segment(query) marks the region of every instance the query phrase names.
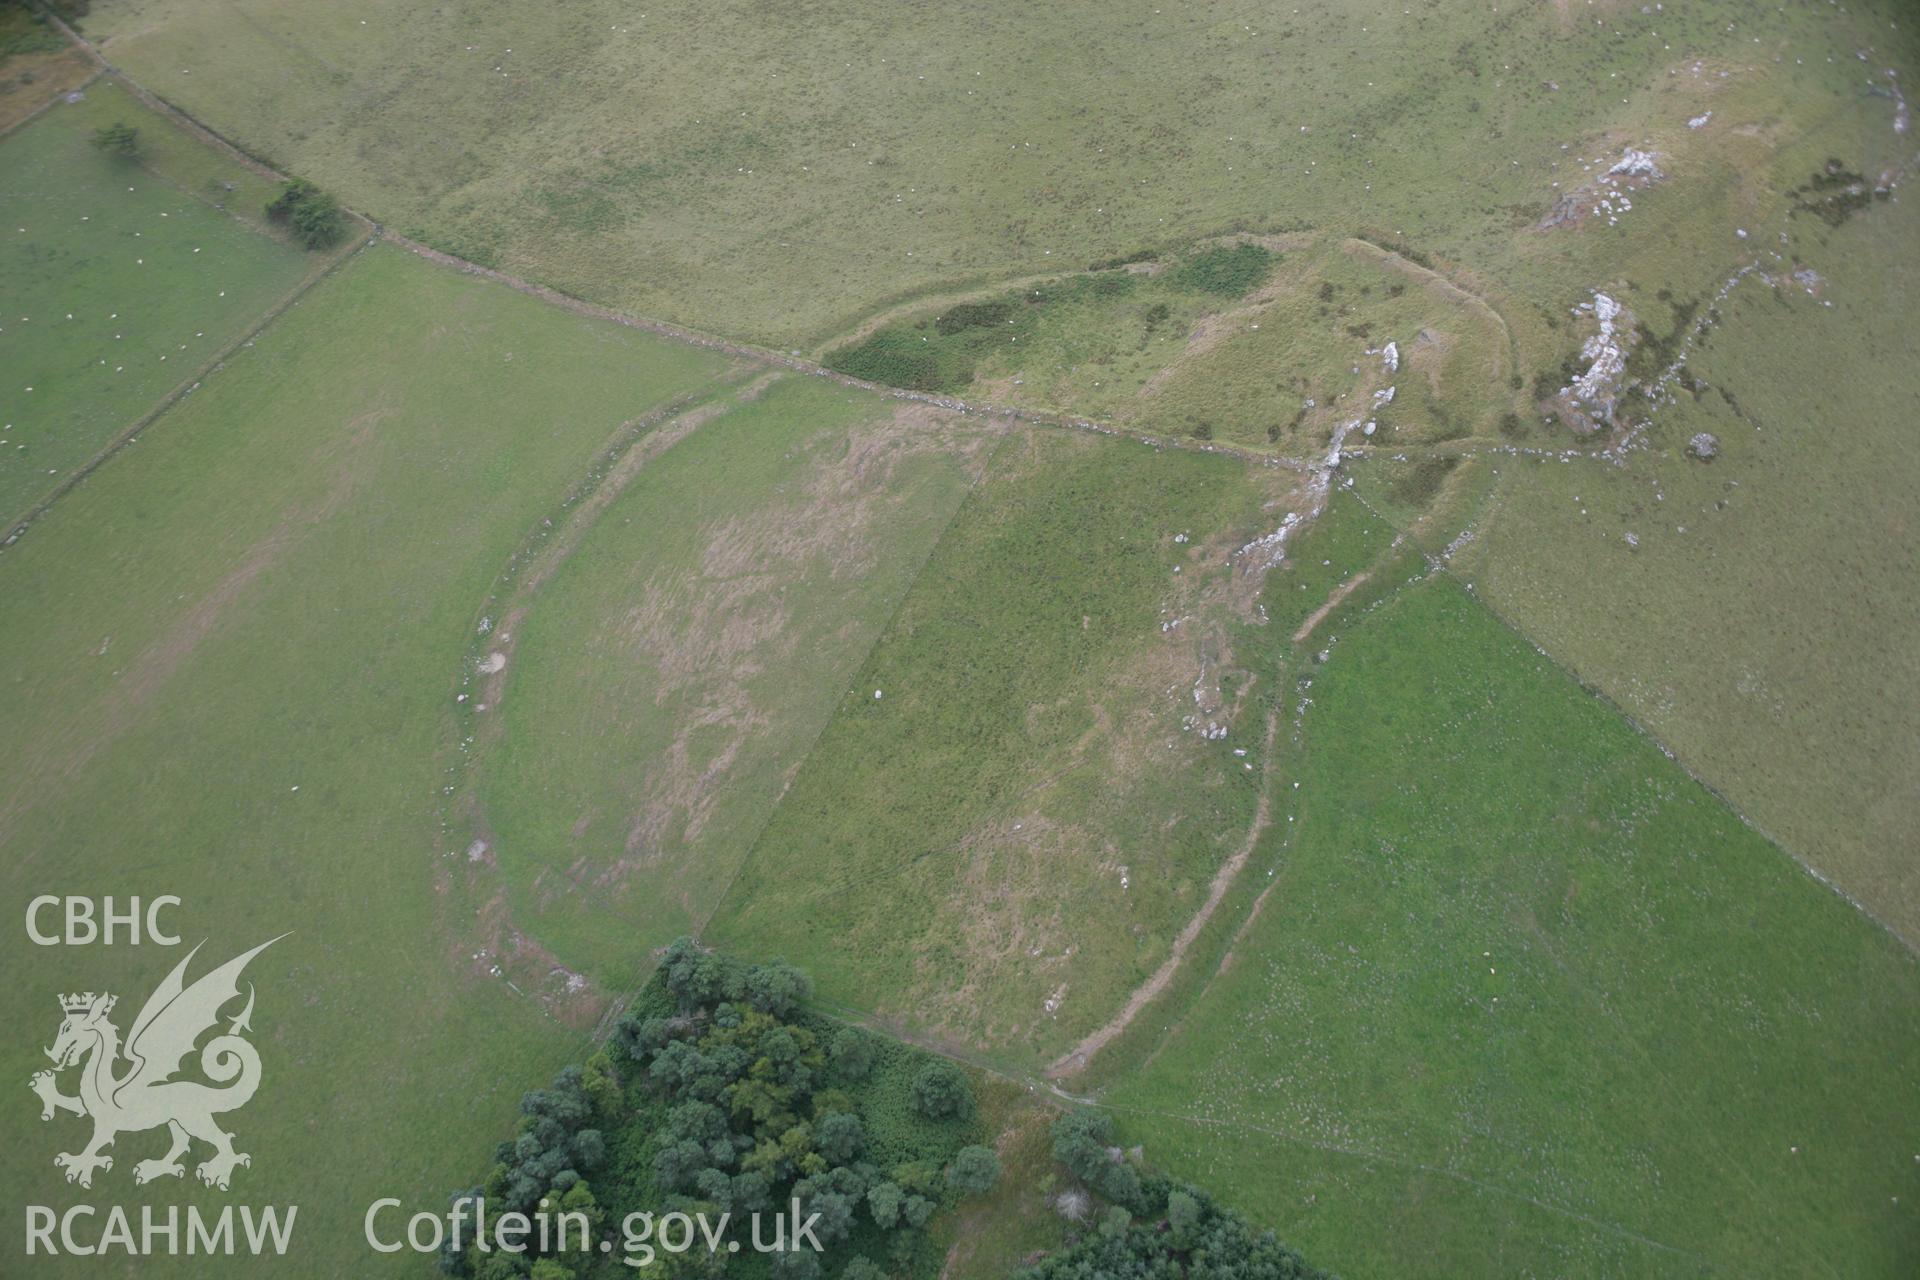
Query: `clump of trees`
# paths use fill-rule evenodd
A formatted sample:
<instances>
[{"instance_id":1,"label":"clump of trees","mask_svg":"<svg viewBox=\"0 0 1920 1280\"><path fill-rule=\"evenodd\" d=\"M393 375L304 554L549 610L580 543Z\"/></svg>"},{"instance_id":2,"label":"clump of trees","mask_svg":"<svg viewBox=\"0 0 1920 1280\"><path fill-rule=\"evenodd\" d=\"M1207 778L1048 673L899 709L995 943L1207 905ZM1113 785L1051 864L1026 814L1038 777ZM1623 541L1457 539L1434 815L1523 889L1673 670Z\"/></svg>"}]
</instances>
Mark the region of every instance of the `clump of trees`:
<instances>
[{"instance_id":1,"label":"clump of trees","mask_svg":"<svg viewBox=\"0 0 1920 1280\"><path fill-rule=\"evenodd\" d=\"M965 1114L971 1109L972 1099L970 1086L958 1068L948 1062L937 1060L928 1064L916 1075L912 1087L913 1102L917 1110L927 1118L940 1119Z\"/></svg>"},{"instance_id":2,"label":"clump of trees","mask_svg":"<svg viewBox=\"0 0 1920 1280\"><path fill-rule=\"evenodd\" d=\"M868 1086L886 1046L864 1031L802 1014L812 986L804 973L786 963L742 964L683 939L668 948L660 973L671 1010L628 1015L615 1032L615 1051L643 1074L648 1089L668 1107L651 1164L653 1186L683 1211L750 1213L799 1201L802 1213L821 1215L815 1233L828 1250L860 1236L883 1239L896 1262L912 1258L921 1231L944 1202L990 1190L999 1176L998 1159L985 1147L962 1147L944 1167L924 1152L884 1151L868 1129L879 1103ZM966 1076L950 1063L929 1059L911 1076L910 1107L924 1122L970 1121L975 1103ZM819 1272L820 1258L804 1250L775 1256L778 1274L808 1280Z\"/></svg>"},{"instance_id":3,"label":"clump of trees","mask_svg":"<svg viewBox=\"0 0 1920 1280\"><path fill-rule=\"evenodd\" d=\"M654 983L619 1023L606 1049L524 1099L517 1135L501 1146L484 1188L490 1212L581 1209L594 1223L596 1237L631 1211L729 1216L724 1239L752 1247L751 1214L784 1215L795 1200L825 1252L803 1247L768 1256L777 1280L815 1280L827 1272L847 1280L875 1280L922 1257L925 1229L942 1206L992 1190L1001 1175L1000 1161L989 1147L964 1144L976 1128L974 1095L966 1075L951 1064L806 1009L813 986L803 971L784 963L748 964L712 953L683 938L667 949ZM590 1252L504 1261L498 1253L442 1259L452 1274L495 1280L484 1268L516 1265L546 1278L624 1272ZM704 1248L655 1260L672 1275L717 1275L728 1256L725 1243L714 1256Z\"/></svg>"},{"instance_id":4,"label":"clump of trees","mask_svg":"<svg viewBox=\"0 0 1920 1280\"><path fill-rule=\"evenodd\" d=\"M1887 199L1889 192L1871 186L1861 173L1849 170L1844 161L1830 157L1821 170L1812 175L1809 181L1789 192L1795 214L1811 212L1831 227L1841 226L1855 213L1869 205L1874 198Z\"/></svg>"},{"instance_id":5,"label":"clump of trees","mask_svg":"<svg viewBox=\"0 0 1920 1280\"><path fill-rule=\"evenodd\" d=\"M496 1148L494 1163L483 1184L455 1194L454 1201L483 1196L493 1219L506 1212L585 1215L590 1226L588 1246L604 1224L604 1215L586 1175L604 1164L608 1150L603 1125L618 1118L617 1092L611 1096L604 1090L609 1068L604 1055L598 1055L584 1068L570 1065L560 1071L549 1088L524 1093L515 1135ZM479 1258L478 1270L469 1264L476 1258L471 1252L452 1252L450 1236L441 1257L441 1269L448 1274L498 1280L522 1275L518 1256L497 1254ZM548 1275L560 1280L574 1275L558 1261L549 1259ZM578 1234L567 1241L579 1254Z\"/></svg>"},{"instance_id":6,"label":"clump of trees","mask_svg":"<svg viewBox=\"0 0 1920 1280\"><path fill-rule=\"evenodd\" d=\"M335 197L305 179L293 178L287 181L264 209L269 219L289 225L297 239L309 250L324 249L338 242L345 230L345 217Z\"/></svg>"},{"instance_id":7,"label":"clump of trees","mask_svg":"<svg viewBox=\"0 0 1920 1280\"><path fill-rule=\"evenodd\" d=\"M1203 1190L1137 1171L1113 1142L1112 1121L1108 1114L1084 1109L1062 1115L1052 1126L1054 1156L1084 1185L1110 1202L1101 1212L1075 1215L1092 1221L1064 1246L1018 1274L1020 1280L1149 1280L1185 1276L1233 1276L1245 1280L1335 1280L1266 1231L1257 1231L1236 1213L1215 1203Z\"/></svg>"},{"instance_id":8,"label":"clump of trees","mask_svg":"<svg viewBox=\"0 0 1920 1280\"><path fill-rule=\"evenodd\" d=\"M1144 1204L1141 1179L1133 1166L1126 1162L1120 1149L1112 1143L1112 1119L1106 1112L1085 1109L1064 1113L1052 1124L1053 1157L1090 1189L1118 1205L1136 1209Z\"/></svg>"},{"instance_id":9,"label":"clump of trees","mask_svg":"<svg viewBox=\"0 0 1920 1280\"><path fill-rule=\"evenodd\" d=\"M141 150L141 145L138 128L120 120L97 129L91 137L91 146L115 158L130 159L137 158Z\"/></svg>"}]
</instances>

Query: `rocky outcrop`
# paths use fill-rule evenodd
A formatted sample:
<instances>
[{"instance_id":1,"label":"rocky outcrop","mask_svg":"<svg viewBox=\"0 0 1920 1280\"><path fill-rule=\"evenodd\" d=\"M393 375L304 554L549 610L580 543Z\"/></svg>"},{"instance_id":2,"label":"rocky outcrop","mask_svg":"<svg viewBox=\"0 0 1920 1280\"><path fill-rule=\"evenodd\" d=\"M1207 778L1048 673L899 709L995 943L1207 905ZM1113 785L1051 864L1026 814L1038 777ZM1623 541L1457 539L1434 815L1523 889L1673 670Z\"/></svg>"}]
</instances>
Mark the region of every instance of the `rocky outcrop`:
<instances>
[{"instance_id":1,"label":"rocky outcrop","mask_svg":"<svg viewBox=\"0 0 1920 1280\"><path fill-rule=\"evenodd\" d=\"M1577 429L1592 431L1613 425L1615 409L1624 380L1627 352L1633 329L1633 315L1607 293L1595 291L1592 301L1578 306L1575 313L1592 316L1597 330L1582 344L1581 357L1588 365L1557 397L1567 418Z\"/></svg>"}]
</instances>

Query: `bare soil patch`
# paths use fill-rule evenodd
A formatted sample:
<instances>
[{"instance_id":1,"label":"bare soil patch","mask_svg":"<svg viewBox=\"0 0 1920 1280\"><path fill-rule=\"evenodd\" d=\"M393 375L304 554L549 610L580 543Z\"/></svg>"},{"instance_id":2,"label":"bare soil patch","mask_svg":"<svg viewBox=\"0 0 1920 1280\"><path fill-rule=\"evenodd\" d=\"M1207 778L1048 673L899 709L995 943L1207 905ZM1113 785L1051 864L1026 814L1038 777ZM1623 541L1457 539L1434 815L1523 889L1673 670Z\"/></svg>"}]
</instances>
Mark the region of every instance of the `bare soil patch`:
<instances>
[{"instance_id":1,"label":"bare soil patch","mask_svg":"<svg viewBox=\"0 0 1920 1280\"><path fill-rule=\"evenodd\" d=\"M56 51L13 55L0 62L0 135L30 119L65 94L81 88L96 74L97 68L87 56L77 49L69 48Z\"/></svg>"},{"instance_id":2,"label":"bare soil patch","mask_svg":"<svg viewBox=\"0 0 1920 1280\"><path fill-rule=\"evenodd\" d=\"M663 573L646 582L623 627L635 661L649 663L656 673L655 703L692 700L699 709L682 720L664 758L648 773L636 806L627 819L626 856L604 871L597 883L610 887L622 883L632 871L654 864L669 834L690 841L704 828L720 790L750 736L767 728L767 714L755 704L749 682L790 655L801 638L791 631L788 585L824 574L833 579L869 573L877 555L869 532L885 512L904 499L891 491L894 471L909 460L933 452L951 453L976 470L983 465L994 433L923 404L901 403L886 418L849 429L844 438L822 443L793 500L715 523L708 529L697 575Z\"/></svg>"}]
</instances>

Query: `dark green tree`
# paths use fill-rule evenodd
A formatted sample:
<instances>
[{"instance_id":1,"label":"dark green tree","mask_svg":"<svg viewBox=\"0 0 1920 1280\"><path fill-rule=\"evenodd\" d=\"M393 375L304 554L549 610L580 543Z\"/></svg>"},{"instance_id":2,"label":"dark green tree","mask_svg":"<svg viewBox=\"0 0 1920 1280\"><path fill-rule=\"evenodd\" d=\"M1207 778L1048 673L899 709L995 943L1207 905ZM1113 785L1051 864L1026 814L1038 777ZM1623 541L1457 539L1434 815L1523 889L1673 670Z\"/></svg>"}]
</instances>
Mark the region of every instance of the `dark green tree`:
<instances>
[{"instance_id":1,"label":"dark green tree","mask_svg":"<svg viewBox=\"0 0 1920 1280\"><path fill-rule=\"evenodd\" d=\"M858 1116L842 1112L826 1114L815 1124L814 1137L816 1149L834 1165L847 1165L861 1154L867 1144L864 1128Z\"/></svg>"},{"instance_id":2,"label":"dark green tree","mask_svg":"<svg viewBox=\"0 0 1920 1280\"><path fill-rule=\"evenodd\" d=\"M1196 1246L1203 1220L1203 1212L1199 1201L1187 1191L1175 1190L1168 1195L1166 1212L1170 1241L1177 1250L1190 1250Z\"/></svg>"},{"instance_id":3,"label":"dark green tree","mask_svg":"<svg viewBox=\"0 0 1920 1280\"><path fill-rule=\"evenodd\" d=\"M277 195L265 207L269 219L289 224L296 238L308 249L323 249L337 242L345 231L345 217L335 198L305 179L293 178L285 182Z\"/></svg>"},{"instance_id":4,"label":"dark green tree","mask_svg":"<svg viewBox=\"0 0 1920 1280\"><path fill-rule=\"evenodd\" d=\"M715 1005L738 995L741 979L737 965L716 954L703 950L692 938L683 936L669 945L662 959L661 969L668 990L681 1002L683 1009Z\"/></svg>"},{"instance_id":5,"label":"dark green tree","mask_svg":"<svg viewBox=\"0 0 1920 1280\"><path fill-rule=\"evenodd\" d=\"M753 1007L777 1017L785 1018L812 994L812 983L804 972L783 962L751 966L744 975L744 997Z\"/></svg>"},{"instance_id":6,"label":"dark green tree","mask_svg":"<svg viewBox=\"0 0 1920 1280\"><path fill-rule=\"evenodd\" d=\"M698 1143L683 1139L661 1148L654 1156L653 1167L655 1178L662 1188L671 1191L686 1191L694 1188L702 1172L710 1168L708 1150Z\"/></svg>"},{"instance_id":7,"label":"dark green tree","mask_svg":"<svg viewBox=\"0 0 1920 1280\"><path fill-rule=\"evenodd\" d=\"M898 1185L889 1181L883 1181L875 1184L869 1191L867 1196L869 1211L876 1225L883 1229L891 1229L898 1220L904 1200L904 1194Z\"/></svg>"},{"instance_id":8,"label":"dark green tree","mask_svg":"<svg viewBox=\"0 0 1920 1280\"><path fill-rule=\"evenodd\" d=\"M483 1258L474 1271L477 1280L525 1280L528 1273L523 1269L526 1265L523 1257L495 1252Z\"/></svg>"},{"instance_id":9,"label":"dark green tree","mask_svg":"<svg viewBox=\"0 0 1920 1280\"><path fill-rule=\"evenodd\" d=\"M771 1203L769 1183L763 1174L756 1172L744 1172L733 1177L732 1182L733 1204L739 1213L751 1213L765 1210Z\"/></svg>"},{"instance_id":10,"label":"dark green tree","mask_svg":"<svg viewBox=\"0 0 1920 1280\"><path fill-rule=\"evenodd\" d=\"M1137 1173L1120 1159L1117 1148L1112 1145L1112 1119L1107 1113L1087 1108L1063 1114L1052 1124L1053 1156L1090 1188L1116 1203L1137 1211L1140 1207L1142 1190Z\"/></svg>"},{"instance_id":11,"label":"dark green tree","mask_svg":"<svg viewBox=\"0 0 1920 1280\"><path fill-rule=\"evenodd\" d=\"M1097 1227L1017 1275L1016 1280L1159 1280L1181 1277L1234 1277L1238 1280L1334 1280L1267 1232L1257 1232L1239 1215L1215 1205L1200 1189L1170 1183L1156 1176L1134 1181L1137 1213L1117 1203L1100 1212ZM1104 1116L1089 1118L1066 1117L1055 1125L1056 1148L1085 1159L1089 1149L1111 1164L1101 1139L1109 1136Z\"/></svg>"},{"instance_id":12,"label":"dark green tree","mask_svg":"<svg viewBox=\"0 0 1920 1280\"><path fill-rule=\"evenodd\" d=\"M962 1072L952 1064L944 1061L928 1063L914 1079L911 1092L915 1107L925 1116L935 1119L947 1118L961 1113L970 1097L970 1089Z\"/></svg>"},{"instance_id":13,"label":"dark green tree","mask_svg":"<svg viewBox=\"0 0 1920 1280\"><path fill-rule=\"evenodd\" d=\"M770 1254L771 1273L776 1280L819 1280L822 1271L818 1254L804 1243L794 1248L790 1243L790 1247L782 1251Z\"/></svg>"},{"instance_id":14,"label":"dark green tree","mask_svg":"<svg viewBox=\"0 0 1920 1280\"><path fill-rule=\"evenodd\" d=\"M141 146L138 128L121 121L116 121L95 131L91 139L91 145L109 155L123 159L134 159L140 154Z\"/></svg>"},{"instance_id":15,"label":"dark green tree","mask_svg":"<svg viewBox=\"0 0 1920 1280\"><path fill-rule=\"evenodd\" d=\"M819 1240L824 1244L830 1246L845 1239L852 1227L854 1204L849 1197L836 1191L829 1191L813 1195L802 1203L807 1214L819 1214L814 1230Z\"/></svg>"},{"instance_id":16,"label":"dark green tree","mask_svg":"<svg viewBox=\"0 0 1920 1280\"><path fill-rule=\"evenodd\" d=\"M714 1204L723 1210L730 1210L733 1206L733 1179L721 1168L709 1167L700 1171L694 1180L695 1193L703 1200Z\"/></svg>"},{"instance_id":17,"label":"dark green tree","mask_svg":"<svg viewBox=\"0 0 1920 1280\"><path fill-rule=\"evenodd\" d=\"M603 1127L615 1127L625 1116L626 1109L619 1073L610 1054L603 1048L588 1059L583 1072L582 1087L594 1114L594 1121Z\"/></svg>"},{"instance_id":18,"label":"dark green tree","mask_svg":"<svg viewBox=\"0 0 1920 1280\"><path fill-rule=\"evenodd\" d=\"M906 1224L916 1229L925 1227L938 1207L937 1202L919 1195L910 1195L905 1200L902 1207L902 1217Z\"/></svg>"},{"instance_id":19,"label":"dark green tree","mask_svg":"<svg viewBox=\"0 0 1920 1280\"><path fill-rule=\"evenodd\" d=\"M853 1083L864 1080L871 1071L874 1064L874 1047L872 1038L858 1028L845 1027L836 1034L831 1044L830 1059L835 1069L843 1079Z\"/></svg>"},{"instance_id":20,"label":"dark green tree","mask_svg":"<svg viewBox=\"0 0 1920 1280\"><path fill-rule=\"evenodd\" d=\"M333 196L327 193L320 194L302 203L294 212L292 221L296 235L304 246L313 250L323 249L337 243L344 231L344 216Z\"/></svg>"},{"instance_id":21,"label":"dark green tree","mask_svg":"<svg viewBox=\"0 0 1920 1280\"><path fill-rule=\"evenodd\" d=\"M1000 1160L991 1148L975 1145L962 1148L956 1155L946 1174L947 1185L956 1195L967 1196L984 1194L996 1185L1001 1173Z\"/></svg>"}]
</instances>

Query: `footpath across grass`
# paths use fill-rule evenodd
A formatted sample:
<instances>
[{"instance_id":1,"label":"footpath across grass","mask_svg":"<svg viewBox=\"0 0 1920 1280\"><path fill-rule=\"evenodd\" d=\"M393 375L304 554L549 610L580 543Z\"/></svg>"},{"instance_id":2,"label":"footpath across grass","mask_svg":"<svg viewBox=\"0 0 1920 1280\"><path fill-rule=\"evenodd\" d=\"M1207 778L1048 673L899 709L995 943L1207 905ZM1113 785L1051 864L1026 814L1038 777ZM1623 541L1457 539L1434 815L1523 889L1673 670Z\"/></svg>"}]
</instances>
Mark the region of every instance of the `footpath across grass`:
<instances>
[{"instance_id":1,"label":"footpath across grass","mask_svg":"<svg viewBox=\"0 0 1920 1280\"><path fill-rule=\"evenodd\" d=\"M1163 960L1252 822L1264 723L1244 660L1226 644L1229 552L1282 518L1266 507L1281 474L1223 458L1050 428L1012 436L943 538L797 774L708 928L714 939L742 952L785 955L812 970L826 996L1037 1067L1107 1021Z\"/></svg>"}]
</instances>

